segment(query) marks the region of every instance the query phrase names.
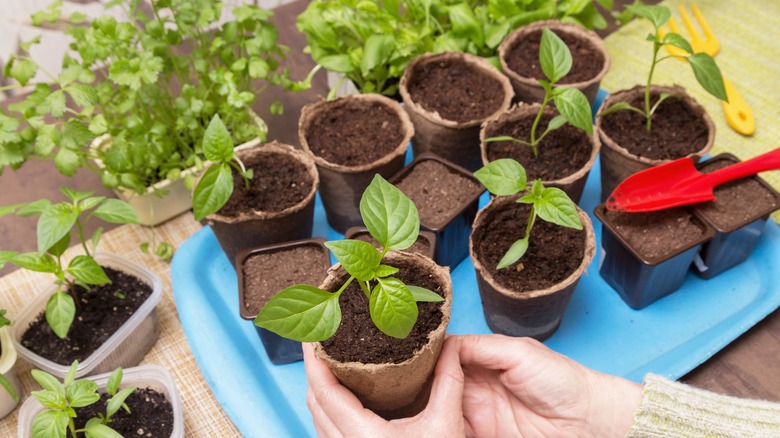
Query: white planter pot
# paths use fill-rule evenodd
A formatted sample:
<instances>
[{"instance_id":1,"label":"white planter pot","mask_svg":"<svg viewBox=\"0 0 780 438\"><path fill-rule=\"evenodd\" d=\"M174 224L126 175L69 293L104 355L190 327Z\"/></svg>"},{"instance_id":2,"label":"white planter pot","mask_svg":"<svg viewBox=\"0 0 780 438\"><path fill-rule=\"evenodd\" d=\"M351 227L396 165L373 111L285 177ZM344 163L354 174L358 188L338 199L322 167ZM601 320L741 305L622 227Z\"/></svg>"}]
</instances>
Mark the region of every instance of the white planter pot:
<instances>
[{"instance_id":1,"label":"white planter pot","mask_svg":"<svg viewBox=\"0 0 780 438\"><path fill-rule=\"evenodd\" d=\"M138 388L150 388L163 393L171 404L173 409L173 431L170 438L184 438L184 425L182 405L174 379L168 370L157 365L144 365L131 368L123 369L123 378L120 387L134 386ZM32 438L32 422L36 415L44 409L37 399L31 396L25 402L20 409L18 420L18 438ZM98 384L100 393L104 392L110 373L110 372L89 378Z\"/></svg>"},{"instance_id":2,"label":"white planter pot","mask_svg":"<svg viewBox=\"0 0 780 438\"><path fill-rule=\"evenodd\" d=\"M104 253L96 253L95 258L100 265L111 267L137 277L152 287L152 293L136 312L94 352L78 364L77 377L100 373L109 372L118 367L130 367L138 364L153 345L159 336L159 326L156 307L162 296L162 283L160 278L149 269L115 255ZM25 307L13 326L12 333L13 344L20 355L35 367L61 378L69 372L70 364L65 365L56 363L29 350L20 343L22 335L34 319L44 311L48 299L57 287L53 285L43 293L38 295Z\"/></svg>"},{"instance_id":3,"label":"white planter pot","mask_svg":"<svg viewBox=\"0 0 780 438\"><path fill-rule=\"evenodd\" d=\"M0 373L8 379L15 390L17 395L21 395L21 386L16 372L13 368L17 358L17 354L7 326L0 328L0 347L3 351L0 355ZM14 410L19 401L13 399L9 393L4 388L0 387L0 418L4 417Z\"/></svg>"}]
</instances>

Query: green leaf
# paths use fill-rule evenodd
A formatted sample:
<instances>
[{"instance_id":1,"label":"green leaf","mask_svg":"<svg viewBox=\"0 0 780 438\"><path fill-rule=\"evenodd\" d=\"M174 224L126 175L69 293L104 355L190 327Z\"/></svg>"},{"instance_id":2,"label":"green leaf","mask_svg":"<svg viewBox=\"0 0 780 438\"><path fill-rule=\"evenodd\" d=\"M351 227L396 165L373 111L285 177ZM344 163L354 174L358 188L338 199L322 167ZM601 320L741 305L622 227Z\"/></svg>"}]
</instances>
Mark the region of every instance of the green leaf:
<instances>
[{"instance_id":1,"label":"green leaf","mask_svg":"<svg viewBox=\"0 0 780 438\"><path fill-rule=\"evenodd\" d=\"M556 107L560 113L569 123L591 135L593 134L591 107L585 95L580 90L573 88L564 88L554 98L554 102Z\"/></svg>"},{"instance_id":2,"label":"green leaf","mask_svg":"<svg viewBox=\"0 0 780 438\"><path fill-rule=\"evenodd\" d=\"M12 261L13 259L18 253L14 251L0 251L0 269L4 269L3 268L7 263ZM3 322L7 321L8 320L3 318ZM9 325L7 324L2 324L0 327L4 325ZM37 256L37 253L33 253L36 254Z\"/></svg>"},{"instance_id":3,"label":"green leaf","mask_svg":"<svg viewBox=\"0 0 780 438\"><path fill-rule=\"evenodd\" d=\"M510 248L505 254L499 262L496 268L498 270L505 268L513 264L522 258L526 252L528 248L529 243L527 238L523 238L516 241L512 244Z\"/></svg>"},{"instance_id":4,"label":"green leaf","mask_svg":"<svg viewBox=\"0 0 780 438\"><path fill-rule=\"evenodd\" d=\"M561 127L566 124L567 121L566 118L559 114L559 115L554 116L550 121L547 128L547 131L553 131L560 128Z\"/></svg>"},{"instance_id":5,"label":"green leaf","mask_svg":"<svg viewBox=\"0 0 780 438\"><path fill-rule=\"evenodd\" d=\"M49 325L58 337L63 338L66 336L74 318L76 309L73 299L70 295L60 292L55 292L49 299L46 306L45 316Z\"/></svg>"},{"instance_id":6,"label":"green leaf","mask_svg":"<svg viewBox=\"0 0 780 438\"><path fill-rule=\"evenodd\" d=\"M86 424L84 430L87 438L123 438L122 435L117 432L109 426L101 423L100 418L93 418Z\"/></svg>"},{"instance_id":7,"label":"green leaf","mask_svg":"<svg viewBox=\"0 0 780 438\"><path fill-rule=\"evenodd\" d=\"M70 234L68 233L63 236L63 238L50 248L49 247L48 253L55 257L60 257L68 248L70 244Z\"/></svg>"},{"instance_id":8,"label":"green leaf","mask_svg":"<svg viewBox=\"0 0 780 438\"><path fill-rule=\"evenodd\" d=\"M40 254L32 252L30 253L24 253L14 256L10 261L21 268L37 272L52 273L57 272L58 266L56 260L48 254Z\"/></svg>"},{"instance_id":9,"label":"green leaf","mask_svg":"<svg viewBox=\"0 0 780 438\"><path fill-rule=\"evenodd\" d=\"M233 179L230 166L226 164L220 165L213 165L206 170L195 188L193 196L193 211L196 220L201 220L207 216L220 210L229 199L233 191Z\"/></svg>"},{"instance_id":10,"label":"green leaf","mask_svg":"<svg viewBox=\"0 0 780 438\"><path fill-rule=\"evenodd\" d=\"M31 371L32 376L41 386L45 390L52 393L57 394L64 398L66 394L65 389L60 381L56 378L48 373L40 370L35 369Z\"/></svg>"},{"instance_id":11,"label":"green leaf","mask_svg":"<svg viewBox=\"0 0 780 438\"><path fill-rule=\"evenodd\" d=\"M75 204L84 199L95 194L91 191L87 192L82 192L78 191L65 187L61 187L60 190L65 196Z\"/></svg>"},{"instance_id":12,"label":"green leaf","mask_svg":"<svg viewBox=\"0 0 780 438\"><path fill-rule=\"evenodd\" d=\"M371 319L380 331L392 337L403 339L410 333L418 317L418 309L412 293L404 283L393 277L377 279L378 283L372 292L369 303L369 308Z\"/></svg>"},{"instance_id":13,"label":"green leaf","mask_svg":"<svg viewBox=\"0 0 780 438\"><path fill-rule=\"evenodd\" d=\"M553 32L547 28L543 28L540 46L540 61L541 67L546 77L553 83L557 82L568 74L572 66L572 57L569 49L565 42Z\"/></svg>"},{"instance_id":14,"label":"green leaf","mask_svg":"<svg viewBox=\"0 0 780 438\"><path fill-rule=\"evenodd\" d=\"M452 28L452 32L459 37L465 37L478 46L483 46L485 39L483 32L481 23L474 13L473 9L465 2L453 5L448 8L448 13Z\"/></svg>"},{"instance_id":15,"label":"green leaf","mask_svg":"<svg viewBox=\"0 0 780 438\"><path fill-rule=\"evenodd\" d=\"M55 164L57 168L63 175L72 176L80 166L82 161L78 154L71 150L66 148L60 148L55 157Z\"/></svg>"},{"instance_id":16,"label":"green leaf","mask_svg":"<svg viewBox=\"0 0 780 438\"><path fill-rule=\"evenodd\" d=\"M83 23L87 18L86 14L76 11L71 14L68 20L72 23L76 24Z\"/></svg>"},{"instance_id":17,"label":"green leaf","mask_svg":"<svg viewBox=\"0 0 780 438\"><path fill-rule=\"evenodd\" d=\"M420 224L418 210L412 201L397 188L386 181L377 173L361 198L360 205L361 216L370 233L382 246L385 251L407 249L415 242L418 236Z\"/></svg>"},{"instance_id":18,"label":"green leaf","mask_svg":"<svg viewBox=\"0 0 780 438\"><path fill-rule=\"evenodd\" d=\"M126 224L136 224L140 223L140 219L137 214L127 202L117 199L109 198L103 201L92 213L95 216L109 223Z\"/></svg>"},{"instance_id":19,"label":"green leaf","mask_svg":"<svg viewBox=\"0 0 780 438\"><path fill-rule=\"evenodd\" d=\"M122 380L123 376L123 371L121 367L117 367L110 375L106 385L106 391L108 394L113 396L118 390Z\"/></svg>"},{"instance_id":20,"label":"green leaf","mask_svg":"<svg viewBox=\"0 0 780 438\"><path fill-rule=\"evenodd\" d=\"M84 151L86 146L94 139L94 135L89 130L88 126L76 120L72 119L66 122L63 126L61 136L63 146L75 152L80 152Z\"/></svg>"},{"instance_id":21,"label":"green leaf","mask_svg":"<svg viewBox=\"0 0 780 438\"><path fill-rule=\"evenodd\" d=\"M121 390L108 400L107 405L107 415L109 418L115 414L121 408L128 396L134 392L136 388L134 387L126 387Z\"/></svg>"},{"instance_id":22,"label":"green leaf","mask_svg":"<svg viewBox=\"0 0 780 438\"><path fill-rule=\"evenodd\" d=\"M48 157L54 149L60 142L61 135L56 126L50 125L44 125L39 128L36 139L35 150L36 154L42 157Z\"/></svg>"},{"instance_id":23,"label":"green leaf","mask_svg":"<svg viewBox=\"0 0 780 438\"><path fill-rule=\"evenodd\" d=\"M78 216L78 212L73 210L72 206L62 203L58 203L50 206L42 213L37 223L38 251L42 254L59 241L65 234L69 233L71 229L76 223Z\"/></svg>"},{"instance_id":24,"label":"green leaf","mask_svg":"<svg viewBox=\"0 0 780 438\"><path fill-rule=\"evenodd\" d=\"M91 133L95 135L101 135L106 133L108 129L108 125L106 120L103 114L99 114L94 116L90 122L88 128Z\"/></svg>"},{"instance_id":25,"label":"green leaf","mask_svg":"<svg viewBox=\"0 0 780 438\"><path fill-rule=\"evenodd\" d=\"M27 84L36 74L39 66L34 61L26 59L19 59L11 56L5 69L5 74L15 79L23 86Z\"/></svg>"},{"instance_id":26,"label":"green leaf","mask_svg":"<svg viewBox=\"0 0 780 438\"><path fill-rule=\"evenodd\" d=\"M218 114L215 114L208 126L203 135L203 151L207 159L216 163L225 163L230 161L234 155L234 145L227 129Z\"/></svg>"},{"instance_id":27,"label":"green leaf","mask_svg":"<svg viewBox=\"0 0 780 438\"><path fill-rule=\"evenodd\" d=\"M65 112L66 108L66 98L62 90L56 90L47 96L41 106L44 111L49 112L56 118L62 117Z\"/></svg>"},{"instance_id":28,"label":"green leaf","mask_svg":"<svg viewBox=\"0 0 780 438\"><path fill-rule=\"evenodd\" d=\"M487 47L494 49L499 45L510 30L510 26L509 22L502 22L504 23L495 24L485 23L485 43Z\"/></svg>"},{"instance_id":29,"label":"green leaf","mask_svg":"<svg viewBox=\"0 0 780 438\"><path fill-rule=\"evenodd\" d=\"M649 20L657 30L661 27L668 21L671 16L671 12L667 7L661 6L654 6L635 4L625 6L627 10L638 16Z\"/></svg>"},{"instance_id":30,"label":"green leaf","mask_svg":"<svg viewBox=\"0 0 780 438\"><path fill-rule=\"evenodd\" d=\"M91 238L91 242L94 251L96 249L98 245L103 232L103 227L98 227L93 234Z\"/></svg>"},{"instance_id":31,"label":"green leaf","mask_svg":"<svg viewBox=\"0 0 780 438\"><path fill-rule=\"evenodd\" d=\"M96 89L90 86L83 84L73 84L64 89L70 96L72 98L76 105L82 108L91 107L98 99Z\"/></svg>"},{"instance_id":32,"label":"green leaf","mask_svg":"<svg viewBox=\"0 0 780 438\"><path fill-rule=\"evenodd\" d=\"M318 60L319 64L329 71L334 72L349 73L355 70L356 68L354 64L352 64L350 56L346 54L337 54L323 57Z\"/></svg>"},{"instance_id":33,"label":"green leaf","mask_svg":"<svg viewBox=\"0 0 780 438\"><path fill-rule=\"evenodd\" d=\"M389 58L392 54L395 48L395 43L393 37L389 35L376 34L370 36L366 41L363 50L363 54L360 65L361 71L364 76L368 75L370 71L376 67L386 63Z\"/></svg>"},{"instance_id":34,"label":"green leaf","mask_svg":"<svg viewBox=\"0 0 780 438\"><path fill-rule=\"evenodd\" d=\"M727 96L722 75L717 65L712 57L705 53L698 53L687 57L688 62L692 68L696 78L700 85L709 93L715 97L723 101L727 101Z\"/></svg>"},{"instance_id":35,"label":"green leaf","mask_svg":"<svg viewBox=\"0 0 780 438\"><path fill-rule=\"evenodd\" d=\"M604 110L600 112L600 117L603 117L609 114L619 111L624 110L628 110L636 112L645 116L643 111L632 106L626 102L621 101L614 104Z\"/></svg>"},{"instance_id":36,"label":"green leaf","mask_svg":"<svg viewBox=\"0 0 780 438\"><path fill-rule=\"evenodd\" d=\"M16 213L17 216L25 217L29 216L38 215L42 213L51 206L51 202L47 199L44 198L27 204L18 210Z\"/></svg>"},{"instance_id":37,"label":"green leaf","mask_svg":"<svg viewBox=\"0 0 780 438\"><path fill-rule=\"evenodd\" d=\"M99 394L97 393L98 385L94 382L90 380L78 380L73 382L68 387L66 392L70 407L75 408L88 406L98 401L100 398Z\"/></svg>"},{"instance_id":38,"label":"green leaf","mask_svg":"<svg viewBox=\"0 0 780 438\"><path fill-rule=\"evenodd\" d=\"M548 222L554 223L560 226L582 230L582 225L577 211L575 205L562 189L552 187L548 187L543 189L542 196L534 204L538 216L542 219Z\"/></svg>"},{"instance_id":39,"label":"green leaf","mask_svg":"<svg viewBox=\"0 0 780 438\"><path fill-rule=\"evenodd\" d=\"M392 275L396 274L399 270L399 269L392 266L381 264L374 269L373 277L382 278Z\"/></svg>"},{"instance_id":40,"label":"green leaf","mask_svg":"<svg viewBox=\"0 0 780 438\"><path fill-rule=\"evenodd\" d=\"M32 438L65 438L67 429L69 422L69 417L66 412L57 410L44 410L35 416L32 423Z\"/></svg>"},{"instance_id":41,"label":"green leaf","mask_svg":"<svg viewBox=\"0 0 780 438\"><path fill-rule=\"evenodd\" d=\"M374 278L374 271L380 264L382 256L374 246L367 242L356 240L327 241L325 245L342 265L346 271L360 281L368 281Z\"/></svg>"},{"instance_id":42,"label":"green leaf","mask_svg":"<svg viewBox=\"0 0 780 438\"><path fill-rule=\"evenodd\" d=\"M679 48L685 51L690 54L693 54L693 50L688 41L680 35L675 33L667 33L663 39L663 43Z\"/></svg>"},{"instance_id":43,"label":"green leaf","mask_svg":"<svg viewBox=\"0 0 780 438\"><path fill-rule=\"evenodd\" d=\"M8 206L0 206L0 217L3 217L7 215L12 214L19 209L29 204L21 203L17 204Z\"/></svg>"},{"instance_id":44,"label":"green leaf","mask_svg":"<svg viewBox=\"0 0 780 438\"><path fill-rule=\"evenodd\" d=\"M444 297L428 289L417 286L407 285L407 287L412 294L413 298L416 302L439 302L444 301Z\"/></svg>"},{"instance_id":45,"label":"green leaf","mask_svg":"<svg viewBox=\"0 0 780 438\"><path fill-rule=\"evenodd\" d=\"M70 263L66 272L78 280L89 285L101 285L110 283L110 280L105 273L103 269L93 258L86 255L78 255Z\"/></svg>"},{"instance_id":46,"label":"green leaf","mask_svg":"<svg viewBox=\"0 0 780 438\"><path fill-rule=\"evenodd\" d=\"M68 372L65 377L63 381L63 384L66 388L72 384L75 380L76 375L78 370L78 360L74 360L70 367Z\"/></svg>"},{"instance_id":47,"label":"green leaf","mask_svg":"<svg viewBox=\"0 0 780 438\"><path fill-rule=\"evenodd\" d=\"M474 173L474 175L492 194L502 196L515 194L525 190L527 186L527 180L526 173L522 165L513 159L503 158L491 162Z\"/></svg>"},{"instance_id":48,"label":"green leaf","mask_svg":"<svg viewBox=\"0 0 780 438\"><path fill-rule=\"evenodd\" d=\"M64 409L68 406L65 397L55 392L49 391L32 391L31 393L42 406L49 409Z\"/></svg>"},{"instance_id":49,"label":"green leaf","mask_svg":"<svg viewBox=\"0 0 780 438\"><path fill-rule=\"evenodd\" d=\"M264 79L268 76L270 69L268 63L263 58L253 57L249 62L249 67L248 71L251 78L256 79Z\"/></svg>"},{"instance_id":50,"label":"green leaf","mask_svg":"<svg viewBox=\"0 0 780 438\"><path fill-rule=\"evenodd\" d=\"M0 374L0 384L14 401L18 403L20 399L18 394L11 381L4 375Z\"/></svg>"},{"instance_id":51,"label":"green leaf","mask_svg":"<svg viewBox=\"0 0 780 438\"><path fill-rule=\"evenodd\" d=\"M309 285L296 285L285 289L273 297L260 312L254 321L255 325L269 330L286 338L302 342L318 342L330 338L336 331L341 321L341 312L338 301L339 294L328 292Z\"/></svg>"},{"instance_id":52,"label":"green leaf","mask_svg":"<svg viewBox=\"0 0 780 438\"><path fill-rule=\"evenodd\" d=\"M79 206L82 211L86 211L91 209L95 207L106 199L104 196L93 196L82 200Z\"/></svg>"}]
</instances>

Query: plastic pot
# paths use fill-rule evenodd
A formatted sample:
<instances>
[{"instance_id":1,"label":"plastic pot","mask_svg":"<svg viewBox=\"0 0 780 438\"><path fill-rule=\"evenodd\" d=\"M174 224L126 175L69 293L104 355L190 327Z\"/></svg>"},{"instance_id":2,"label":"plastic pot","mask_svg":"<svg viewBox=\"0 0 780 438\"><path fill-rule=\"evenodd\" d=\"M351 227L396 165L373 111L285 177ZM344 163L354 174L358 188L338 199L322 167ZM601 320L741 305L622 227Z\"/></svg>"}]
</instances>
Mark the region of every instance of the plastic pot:
<instances>
[{"instance_id":1,"label":"plastic pot","mask_svg":"<svg viewBox=\"0 0 780 438\"><path fill-rule=\"evenodd\" d=\"M434 233L429 231L421 230L416 241L420 242L420 241L424 242L426 250L422 251L415 250L415 248L411 247L404 251L411 252L415 252L426 256L433 259L435 255L437 239ZM370 237L370 233L366 227L350 227L345 233L344 239L350 239L363 240L359 237ZM375 246L379 247L378 244Z\"/></svg>"},{"instance_id":2,"label":"plastic pot","mask_svg":"<svg viewBox=\"0 0 780 438\"><path fill-rule=\"evenodd\" d=\"M269 211L249 210L241 212L238 216L225 216L218 212L207 216L206 219L231 264L235 264L236 256L243 249L302 239L311 237L314 217L314 201L319 182L318 173L313 161L307 154L288 145L274 141L255 147L237 152L237 156L245 163L265 154L281 154L304 165L312 180L312 187L308 194L296 204L280 211Z\"/></svg>"},{"instance_id":3,"label":"plastic pot","mask_svg":"<svg viewBox=\"0 0 780 438\"><path fill-rule=\"evenodd\" d=\"M171 404L173 411L173 430L170 438L183 438L185 429L182 403L172 374L166 369L157 365L143 365L135 367L123 369L123 378L120 387L134 386L138 388L150 388L158 392L164 393L167 399ZM32 438L32 423L36 415L44 409L35 397L30 396L21 407L18 418L18 438ZM88 378L99 385L99 392L104 393L111 372Z\"/></svg>"},{"instance_id":4,"label":"plastic pot","mask_svg":"<svg viewBox=\"0 0 780 438\"><path fill-rule=\"evenodd\" d=\"M135 276L152 287L152 293L130 318L94 352L79 362L77 369L77 377L113 371L116 367L130 367L138 364L159 338L159 325L156 307L162 297L162 281L153 271L116 255L98 252L94 258L102 266L107 266ZM35 367L58 377L62 378L68 373L70 366L56 363L29 350L21 344L21 337L34 319L44 311L48 299L56 290L56 286L52 285L43 293L36 296L22 311L16 320L11 332L14 346L19 354Z\"/></svg>"},{"instance_id":5,"label":"plastic pot","mask_svg":"<svg viewBox=\"0 0 780 438\"><path fill-rule=\"evenodd\" d=\"M7 326L0 328L0 349L2 350L0 354L0 374L4 376L12 385L17 396L21 397L21 385L14 367L17 358L17 354ZM3 387L0 387L0 418L3 418L15 409L19 402L12 397Z\"/></svg>"},{"instance_id":6,"label":"plastic pot","mask_svg":"<svg viewBox=\"0 0 780 438\"><path fill-rule=\"evenodd\" d=\"M661 257L647 257L641 254L619 231L616 227L605 215L605 204L600 204L595 208L594 213L602 223L602 252L599 272L602 277L620 296L631 308L640 309L674 292L681 286L690 267L702 245L713 237L715 230L694 213L692 219L701 229L702 233L699 239L678 248ZM675 209L682 214L690 214L686 209ZM639 215L652 213L636 213Z\"/></svg>"},{"instance_id":7,"label":"plastic pot","mask_svg":"<svg viewBox=\"0 0 780 438\"><path fill-rule=\"evenodd\" d=\"M421 55L410 62L405 70L400 83L400 91L405 107L414 125L415 134L412 144L415 156L425 152L432 152L450 161L471 171L478 169L481 163L479 153L479 130L483 122L508 109L514 95L511 84L505 76L483 58L461 52L445 52L445 53ZM410 95L409 88L416 78L420 68L431 63L456 63L456 62L496 80L504 92L504 97L500 106L492 113L482 118L461 122L444 119L439 113L426 110L419 102L415 102Z\"/></svg>"},{"instance_id":8,"label":"plastic pot","mask_svg":"<svg viewBox=\"0 0 780 438\"><path fill-rule=\"evenodd\" d=\"M245 272L245 263L250 257L259 256L272 257L282 252L306 247L315 249L322 256L318 260L322 275L314 284L318 284L326 275L328 269L331 265L329 250L324 246L325 238L313 238L254 248L248 248L239 253L236 260L239 298L239 313L243 319L254 321L259 311L271 297L283 289L264 291L263 302L250 305L247 301L247 276ZM271 362L275 364L283 364L295 362L303 359L302 347L300 342L284 338L266 329L255 326ZM285 287L308 282L306 278L296 278L296 274L302 274L299 272L284 273L284 278L291 280ZM268 276L278 276L282 274L278 272L267 272ZM290 265L291 269L298 271L299 266Z\"/></svg>"},{"instance_id":9,"label":"plastic pot","mask_svg":"<svg viewBox=\"0 0 780 438\"><path fill-rule=\"evenodd\" d=\"M582 41L596 52L600 54L604 60L602 67L594 77L584 81L573 83L561 83L560 86L578 89L584 93L591 105L594 103L601 81L608 71L611 65L611 61L603 40L594 32L572 23L564 23L554 20L549 20L535 23L518 28L505 37L498 49L498 53L503 72L509 77L517 98L521 101L530 103L543 101L545 92L536 79L524 76L511 69L508 62L510 52L518 43L530 37L530 35L548 28L560 37L564 36Z\"/></svg>"},{"instance_id":10,"label":"plastic pot","mask_svg":"<svg viewBox=\"0 0 780 438\"><path fill-rule=\"evenodd\" d=\"M562 318L580 279L592 261L595 254L595 237L592 224L587 214L577 206L578 214L583 226L585 243L581 262L576 270L557 284L539 290L514 290L498 282L480 259L477 248L481 240L490 238L485 229L496 214L504 210L514 208L526 208L527 206L516 203L517 196L503 196L493 198L488 205L479 212L474 224L474 231L471 236L469 247L471 257L476 273L477 283L483 305L483 310L487 324L493 332L511 336L530 337L542 341L553 335L560 325ZM521 227L521 223L511 225Z\"/></svg>"},{"instance_id":11,"label":"plastic pot","mask_svg":"<svg viewBox=\"0 0 780 438\"><path fill-rule=\"evenodd\" d=\"M363 225L359 210L360 198L376 173L387 179L403 167L406 151L414 133L414 129L409 117L396 101L380 95L368 94L353 94L330 101L323 101L304 106L299 123L299 138L304 150L313 159L320 177L320 194L328 222L333 228L342 233L349 227ZM313 152L309 140L311 130L316 121L323 117L328 117L329 112L336 108L353 105L364 105L368 102L385 106L397 115L403 132L403 138L392 152L377 159L370 163L354 166L349 166L331 162Z\"/></svg>"},{"instance_id":12,"label":"plastic pot","mask_svg":"<svg viewBox=\"0 0 780 438\"><path fill-rule=\"evenodd\" d=\"M780 207L780 194L759 177L755 176L716 187L714 193L717 199L713 201L693 206L701 218L715 229L715 234L709 242L705 243L694 261L694 271L704 279L711 278L741 263L750 255L761 236L770 214ZM738 190L740 186L744 186L744 190L748 190L755 195L755 202L748 212L734 205L734 190ZM737 157L731 154L720 154L699 165L699 169L716 162L736 163L740 161ZM739 214L741 218L735 222L719 219L718 213L729 212L735 215Z\"/></svg>"}]
</instances>

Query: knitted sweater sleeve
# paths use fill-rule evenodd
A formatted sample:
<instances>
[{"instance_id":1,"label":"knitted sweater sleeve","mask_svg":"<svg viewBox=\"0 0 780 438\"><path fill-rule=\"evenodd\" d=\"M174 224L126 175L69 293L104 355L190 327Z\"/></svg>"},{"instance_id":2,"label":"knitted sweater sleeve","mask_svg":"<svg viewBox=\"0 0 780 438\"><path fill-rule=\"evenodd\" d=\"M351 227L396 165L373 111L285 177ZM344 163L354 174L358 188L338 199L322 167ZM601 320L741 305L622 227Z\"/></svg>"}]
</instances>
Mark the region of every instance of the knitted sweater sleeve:
<instances>
[{"instance_id":1,"label":"knitted sweater sleeve","mask_svg":"<svg viewBox=\"0 0 780 438\"><path fill-rule=\"evenodd\" d=\"M627 436L632 437L700 437L704 436L723 437L780 437L780 404L763 401L735 398L717 394L672 381L657 375L649 374L645 377L643 397Z\"/></svg>"}]
</instances>

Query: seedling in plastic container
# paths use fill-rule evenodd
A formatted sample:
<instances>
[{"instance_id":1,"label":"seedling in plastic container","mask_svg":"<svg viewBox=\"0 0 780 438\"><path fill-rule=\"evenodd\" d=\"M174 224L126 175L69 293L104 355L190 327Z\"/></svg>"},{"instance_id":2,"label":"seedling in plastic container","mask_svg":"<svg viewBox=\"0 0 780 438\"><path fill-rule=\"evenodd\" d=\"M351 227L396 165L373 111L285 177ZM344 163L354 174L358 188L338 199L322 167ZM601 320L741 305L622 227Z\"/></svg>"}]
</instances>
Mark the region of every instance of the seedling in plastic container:
<instances>
[{"instance_id":1,"label":"seedling in plastic container","mask_svg":"<svg viewBox=\"0 0 780 438\"><path fill-rule=\"evenodd\" d=\"M381 252L370 243L357 240L330 241L325 244L335 256L350 276L336 292L329 292L310 285L297 285L286 288L273 297L256 317L255 324L290 339L302 342L318 342L330 338L339 327L342 317L338 298L355 279L369 300L369 311L372 320L379 330L391 337L404 338L410 333L418 317L417 302L429 302L444 301L441 296L422 287L407 285L393 276L398 272L397 268L381 263L388 251L408 249L418 238L420 224L418 211L413 202L398 189L376 174L372 182L363 194L360 204L361 216L371 235L382 247Z\"/></svg>"},{"instance_id":2,"label":"seedling in plastic container","mask_svg":"<svg viewBox=\"0 0 780 438\"><path fill-rule=\"evenodd\" d=\"M513 264L522 258L528 249L531 231L537 217L543 220L560 226L579 230L583 228L575 205L562 189L551 187L544 187L540 179L535 180L530 190L527 186L526 172L518 162L512 159L498 159L478 170L474 174L492 194L500 196L507 196L525 192L517 201L518 203L529 204L531 208L526 225L526 232L524 237L514 242L500 261L496 269L503 269Z\"/></svg>"},{"instance_id":3,"label":"seedling in plastic container","mask_svg":"<svg viewBox=\"0 0 780 438\"><path fill-rule=\"evenodd\" d=\"M546 92L540 108L532 125L529 139L520 139L509 136L499 136L487 138L484 142L511 141L531 147L535 158L538 158L538 148L540 143L546 135L568 123L592 135L593 133L591 108L586 96L579 90L574 88L556 87L556 83L568 74L572 66L572 58L570 50L563 40L547 28L543 28L540 49L540 62L542 70L548 80L537 80ZM552 118L544 132L537 137L537 132L544 110L552 100L559 114Z\"/></svg>"}]
</instances>

